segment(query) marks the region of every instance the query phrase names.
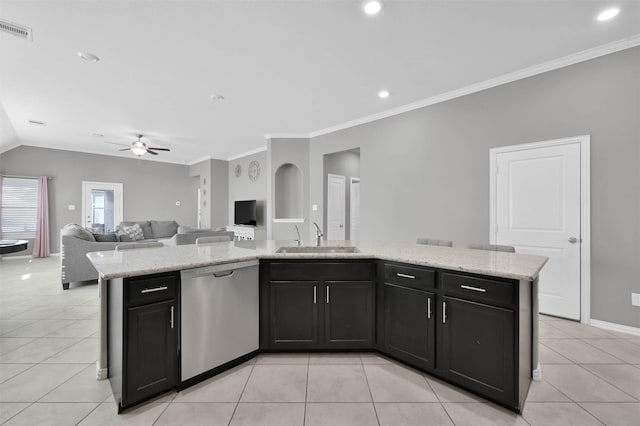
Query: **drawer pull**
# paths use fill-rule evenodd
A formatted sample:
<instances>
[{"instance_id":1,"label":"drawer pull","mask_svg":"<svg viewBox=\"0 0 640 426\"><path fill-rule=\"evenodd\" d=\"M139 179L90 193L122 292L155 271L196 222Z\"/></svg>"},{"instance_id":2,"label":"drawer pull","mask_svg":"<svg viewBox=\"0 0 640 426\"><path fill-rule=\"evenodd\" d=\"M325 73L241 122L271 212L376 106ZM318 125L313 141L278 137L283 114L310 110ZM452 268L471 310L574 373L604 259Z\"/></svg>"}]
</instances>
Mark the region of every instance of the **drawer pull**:
<instances>
[{"instance_id":1,"label":"drawer pull","mask_svg":"<svg viewBox=\"0 0 640 426\"><path fill-rule=\"evenodd\" d=\"M397 277L412 279L415 279L416 277L412 275L401 273L396 273Z\"/></svg>"},{"instance_id":2,"label":"drawer pull","mask_svg":"<svg viewBox=\"0 0 640 426\"><path fill-rule=\"evenodd\" d=\"M140 291L141 294L144 294L156 292L168 290L168 287L166 286L162 286L160 287L150 288L146 288Z\"/></svg>"},{"instance_id":3,"label":"drawer pull","mask_svg":"<svg viewBox=\"0 0 640 426\"><path fill-rule=\"evenodd\" d=\"M476 287L464 285L459 286L464 289L471 290L473 291L485 293L487 289Z\"/></svg>"},{"instance_id":4,"label":"drawer pull","mask_svg":"<svg viewBox=\"0 0 640 426\"><path fill-rule=\"evenodd\" d=\"M427 318L430 319L431 319L432 312L431 299L432 298L428 298L427 301Z\"/></svg>"}]
</instances>

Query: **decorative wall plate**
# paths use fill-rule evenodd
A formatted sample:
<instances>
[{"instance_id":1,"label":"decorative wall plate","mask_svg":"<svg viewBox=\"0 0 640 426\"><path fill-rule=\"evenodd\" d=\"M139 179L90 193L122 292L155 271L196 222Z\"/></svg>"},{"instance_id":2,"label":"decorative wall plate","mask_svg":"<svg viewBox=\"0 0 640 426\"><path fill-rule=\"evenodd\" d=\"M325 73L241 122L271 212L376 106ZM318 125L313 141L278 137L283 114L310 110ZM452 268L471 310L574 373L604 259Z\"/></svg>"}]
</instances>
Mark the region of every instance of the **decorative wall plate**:
<instances>
[{"instance_id":1,"label":"decorative wall plate","mask_svg":"<svg viewBox=\"0 0 640 426\"><path fill-rule=\"evenodd\" d=\"M251 181L256 181L259 179L261 170L260 169L260 165L258 161L255 160L250 162L248 169L248 174Z\"/></svg>"},{"instance_id":2,"label":"decorative wall plate","mask_svg":"<svg viewBox=\"0 0 640 426\"><path fill-rule=\"evenodd\" d=\"M241 176L242 172L242 168L240 164L237 164L235 168L235 174L236 178L239 178Z\"/></svg>"}]
</instances>

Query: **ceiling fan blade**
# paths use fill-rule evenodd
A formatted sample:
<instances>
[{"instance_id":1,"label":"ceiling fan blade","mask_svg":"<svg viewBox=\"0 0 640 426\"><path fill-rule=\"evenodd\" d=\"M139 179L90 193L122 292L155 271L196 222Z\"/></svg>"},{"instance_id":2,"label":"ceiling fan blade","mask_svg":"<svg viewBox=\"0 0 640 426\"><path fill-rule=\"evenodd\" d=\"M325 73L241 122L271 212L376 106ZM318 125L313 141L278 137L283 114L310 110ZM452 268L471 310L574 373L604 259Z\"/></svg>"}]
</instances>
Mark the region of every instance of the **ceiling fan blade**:
<instances>
[{"instance_id":1,"label":"ceiling fan blade","mask_svg":"<svg viewBox=\"0 0 640 426\"><path fill-rule=\"evenodd\" d=\"M119 149L119 151L127 151L131 149L129 148L125 148L123 149Z\"/></svg>"},{"instance_id":2,"label":"ceiling fan blade","mask_svg":"<svg viewBox=\"0 0 640 426\"><path fill-rule=\"evenodd\" d=\"M151 150L162 151L170 151L170 149L166 148L159 148L153 147L149 147L147 148Z\"/></svg>"},{"instance_id":3,"label":"ceiling fan blade","mask_svg":"<svg viewBox=\"0 0 640 426\"><path fill-rule=\"evenodd\" d=\"M152 151L148 149L147 148L147 152L150 154L154 155L158 155L158 153Z\"/></svg>"}]
</instances>

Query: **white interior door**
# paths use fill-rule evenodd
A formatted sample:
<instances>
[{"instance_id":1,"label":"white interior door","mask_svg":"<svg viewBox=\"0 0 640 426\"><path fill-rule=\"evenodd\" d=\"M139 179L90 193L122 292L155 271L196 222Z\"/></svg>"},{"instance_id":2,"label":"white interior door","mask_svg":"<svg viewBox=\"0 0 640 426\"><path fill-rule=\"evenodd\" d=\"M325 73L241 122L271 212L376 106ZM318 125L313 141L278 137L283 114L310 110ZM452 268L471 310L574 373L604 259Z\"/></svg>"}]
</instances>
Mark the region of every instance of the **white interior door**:
<instances>
[{"instance_id":1,"label":"white interior door","mask_svg":"<svg viewBox=\"0 0 640 426\"><path fill-rule=\"evenodd\" d=\"M345 176L339 175L328 174L327 189L327 240L345 240L345 185L346 181Z\"/></svg>"},{"instance_id":2,"label":"white interior door","mask_svg":"<svg viewBox=\"0 0 640 426\"><path fill-rule=\"evenodd\" d=\"M121 183L89 182L85 181L82 183L83 197L83 201L82 216L85 227L90 228L102 233L114 232L117 225L123 221L123 186Z\"/></svg>"},{"instance_id":3,"label":"white interior door","mask_svg":"<svg viewBox=\"0 0 640 426\"><path fill-rule=\"evenodd\" d=\"M527 149L519 149L509 152L496 153L495 163L497 167L495 179L495 243L515 246L517 253L531 254L547 256L549 260L541 271L539 283L539 312L575 320L580 320L581 238L581 207L580 142Z\"/></svg>"},{"instance_id":4,"label":"white interior door","mask_svg":"<svg viewBox=\"0 0 640 426\"><path fill-rule=\"evenodd\" d=\"M360 178L351 178L350 197L350 231L349 240L360 240L359 226L360 227Z\"/></svg>"}]
</instances>

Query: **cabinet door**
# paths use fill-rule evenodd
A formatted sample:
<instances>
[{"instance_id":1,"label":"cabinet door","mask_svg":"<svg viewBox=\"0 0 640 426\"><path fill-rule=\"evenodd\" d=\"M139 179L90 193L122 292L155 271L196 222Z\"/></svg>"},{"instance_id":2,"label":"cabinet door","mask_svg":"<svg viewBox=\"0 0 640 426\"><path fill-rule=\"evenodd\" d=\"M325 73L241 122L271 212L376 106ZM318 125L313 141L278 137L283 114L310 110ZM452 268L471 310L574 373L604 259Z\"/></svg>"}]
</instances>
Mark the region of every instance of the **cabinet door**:
<instances>
[{"instance_id":1,"label":"cabinet door","mask_svg":"<svg viewBox=\"0 0 640 426\"><path fill-rule=\"evenodd\" d=\"M323 294L324 306L324 344L328 347L341 348L370 348L373 344L373 281L326 281Z\"/></svg>"},{"instance_id":2,"label":"cabinet door","mask_svg":"<svg viewBox=\"0 0 640 426\"><path fill-rule=\"evenodd\" d=\"M385 283L384 287L385 313L385 350L391 355L403 360L408 363L419 368L430 369L434 368L435 340L435 298L433 293L426 292L393 284Z\"/></svg>"},{"instance_id":3,"label":"cabinet door","mask_svg":"<svg viewBox=\"0 0 640 426\"><path fill-rule=\"evenodd\" d=\"M125 406L167 390L177 385L177 330L175 306L175 300L166 301L127 309L127 322L126 357L127 363L125 367L126 389Z\"/></svg>"},{"instance_id":4,"label":"cabinet door","mask_svg":"<svg viewBox=\"0 0 640 426\"><path fill-rule=\"evenodd\" d=\"M318 282L284 281L271 282L270 283L270 312L271 316L270 341L272 348L310 348L319 343L318 335L318 310L320 290Z\"/></svg>"},{"instance_id":5,"label":"cabinet door","mask_svg":"<svg viewBox=\"0 0 640 426\"><path fill-rule=\"evenodd\" d=\"M441 340L439 346L438 369L452 381L500 402L513 404L515 389L514 311L471 301L445 296L442 300L440 319Z\"/></svg>"}]
</instances>

